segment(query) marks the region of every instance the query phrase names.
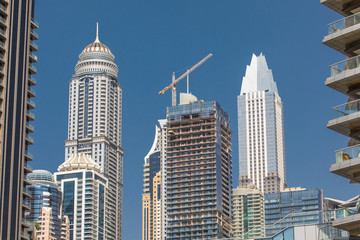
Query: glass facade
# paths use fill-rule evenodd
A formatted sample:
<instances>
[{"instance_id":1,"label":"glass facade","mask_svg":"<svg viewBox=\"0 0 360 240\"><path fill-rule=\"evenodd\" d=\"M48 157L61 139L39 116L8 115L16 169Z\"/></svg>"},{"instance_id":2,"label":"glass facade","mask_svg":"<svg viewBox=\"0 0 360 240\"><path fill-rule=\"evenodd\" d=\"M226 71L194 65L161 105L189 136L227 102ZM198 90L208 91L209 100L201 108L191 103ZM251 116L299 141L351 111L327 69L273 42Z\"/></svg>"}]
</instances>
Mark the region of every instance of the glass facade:
<instances>
[{"instance_id":1,"label":"glass facade","mask_svg":"<svg viewBox=\"0 0 360 240\"><path fill-rule=\"evenodd\" d=\"M78 170L76 171L61 172L55 173L55 177L63 192L63 198L64 214L68 216L70 223L70 240L79 239L106 239L106 234L105 217L107 210L107 179L95 171Z\"/></svg>"},{"instance_id":2,"label":"glass facade","mask_svg":"<svg viewBox=\"0 0 360 240\"><path fill-rule=\"evenodd\" d=\"M33 222L37 222L39 220L39 216L41 216L42 207L48 207L52 209L53 225L54 229L53 230L55 234L53 237L60 240L61 232L61 215L62 217L61 208L62 194L60 190L57 185L53 182L48 181L44 180L35 180L38 179L49 179L54 180L50 173L46 175L40 174L35 169L34 173L29 174L27 179L31 179L32 185L26 187L27 191L31 196L31 199L27 199L27 205L30 205L31 209L25 216L26 220Z\"/></svg>"},{"instance_id":3,"label":"glass facade","mask_svg":"<svg viewBox=\"0 0 360 240\"><path fill-rule=\"evenodd\" d=\"M322 191L318 189L302 189L300 190L291 190L278 193L273 193L265 194L265 220L266 236L271 236L288 227L297 225L316 224L323 222L322 215L322 206L323 200Z\"/></svg>"}]
</instances>

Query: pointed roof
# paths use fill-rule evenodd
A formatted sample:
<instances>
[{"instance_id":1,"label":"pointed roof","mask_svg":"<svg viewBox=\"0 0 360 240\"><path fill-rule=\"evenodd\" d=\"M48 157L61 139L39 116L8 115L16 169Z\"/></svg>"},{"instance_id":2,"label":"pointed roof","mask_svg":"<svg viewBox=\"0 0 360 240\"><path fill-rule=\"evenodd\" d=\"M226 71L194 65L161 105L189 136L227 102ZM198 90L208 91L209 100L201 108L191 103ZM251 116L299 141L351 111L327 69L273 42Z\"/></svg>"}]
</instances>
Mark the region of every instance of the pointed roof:
<instances>
[{"instance_id":1,"label":"pointed roof","mask_svg":"<svg viewBox=\"0 0 360 240\"><path fill-rule=\"evenodd\" d=\"M247 66L245 75L243 78L240 95L244 93L269 90L269 91L278 93L277 87L275 82L273 78L272 71L269 69L264 55L262 53L257 57L254 53L252 56L251 64Z\"/></svg>"},{"instance_id":2,"label":"pointed roof","mask_svg":"<svg viewBox=\"0 0 360 240\"><path fill-rule=\"evenodd\" d=\"M110 53L111 55L111 52L109 48L104 44L99 41L98 27L98 23L97 22L96 33L96 38L94 42L90 44L86 47L85 48L82 52L83 53L95 52Z\"/></svg>"},{"instance_id":3,"label":"pointed roof","mask_svg":"<svg viewBox=\"0 0 360 240\"><path fill-rule=\"evenodd\" d=\"M63 172L65 171L80 170L84 169L89 170L94 170L100 173L101 169L101 168L89 155L82 153L78 153L80 154L74 154L70 156L70 158L58 167L58 171Z\"/></svg>"}]
</instances>

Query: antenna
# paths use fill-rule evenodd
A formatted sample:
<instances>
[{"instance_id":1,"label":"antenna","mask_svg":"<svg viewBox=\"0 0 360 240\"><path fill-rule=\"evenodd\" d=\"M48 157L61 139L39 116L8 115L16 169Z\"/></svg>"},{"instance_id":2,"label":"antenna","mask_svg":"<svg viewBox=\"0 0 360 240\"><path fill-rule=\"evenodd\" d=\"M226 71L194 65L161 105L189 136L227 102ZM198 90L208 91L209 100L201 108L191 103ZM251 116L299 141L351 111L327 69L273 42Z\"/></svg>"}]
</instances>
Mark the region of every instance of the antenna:
<instances>
[{"instance_id":1,"label":"antenna","mask_svg":"<svg viewBox=\"0 0 360 240\"><path fill-rule=\"evenodd\" d=\"M98 21L96 24L96 38L95 42L99 42L98 31Z\"/></svg>"}]
</instances>

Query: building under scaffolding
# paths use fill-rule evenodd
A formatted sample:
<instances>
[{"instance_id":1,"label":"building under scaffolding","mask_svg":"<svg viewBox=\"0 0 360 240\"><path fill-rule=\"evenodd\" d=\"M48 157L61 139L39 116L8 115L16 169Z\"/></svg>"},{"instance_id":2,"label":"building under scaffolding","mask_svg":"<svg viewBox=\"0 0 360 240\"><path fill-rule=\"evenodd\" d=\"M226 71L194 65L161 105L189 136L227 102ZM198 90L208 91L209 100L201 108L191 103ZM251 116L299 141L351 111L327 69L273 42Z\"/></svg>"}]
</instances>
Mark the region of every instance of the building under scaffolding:
<instances>
[{"instance_id":1,"label":"building under scaffolding","mask_svg":"<svg viewBox=\"0 0 360 240\"><path fill-rule=\"evenodd\" d=\"M167 154L166 167L167 171L166 182L167 239L201 239L224 238L231 236L231 198L232 180L231 133L230 126L230 119L218 103L214 101L208 102L196 101L195 97L190 94L181 94L180 105L167 108Z\"/></svg>"}]
</instances>

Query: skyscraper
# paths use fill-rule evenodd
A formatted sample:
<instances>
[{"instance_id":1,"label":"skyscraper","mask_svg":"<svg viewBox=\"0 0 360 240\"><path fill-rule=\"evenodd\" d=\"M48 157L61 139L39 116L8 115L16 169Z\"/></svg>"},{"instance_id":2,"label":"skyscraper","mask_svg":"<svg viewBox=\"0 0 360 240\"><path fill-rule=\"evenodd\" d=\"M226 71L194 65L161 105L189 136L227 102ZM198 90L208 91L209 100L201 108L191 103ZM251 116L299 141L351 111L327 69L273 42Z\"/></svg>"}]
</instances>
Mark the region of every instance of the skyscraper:
<instances>
[{"instance_id":1,"label":"skyscraper","mask_svg":"<svg viewBox=\"0 0 360 240\"><path fill-rule=\"evenodd\" d=\"M109 202L111 200L108 196L108 180L100 173L101 167L92 160L90 156L82 153L77 155L72 155L69 159L59 166L58 170L55 174L55 179L58 183L63 193L63 203L64 213L69 219L70 240L96 239L100 240L113 239L112 237L114 230L112 225L108 224L109 220L107 215L110 207Z\"/></svg>"},{"instance_id":2,"label":"skyscraper","mask_svg":"<svg viewBox=\"0 0 360 240\"><path fill-rule=\"evenodd\" d=\"M38 222L44 207L44 210L47 215L47 219L51 216L51 224L45 223L45 219L41 219L42 223L52 228L52 234L50 235L51 239L60 239L61 235L62 211L62 194L59 188L55 182L53 175L49 172L45 170L34 170L33 173L28 174L27 179L31 181L33 185L27 186L27 190L31 197L28 201L31 208L31 211L26 215L26 219L32 222ZM47 212L51 210L51 214Z\"/></svg>"},{"instance_id":3,"label":"skyscraper","mask_svg":"<svg viewBox=\"0 0 360 240\"><path fill-rule=\"evenodd\" d=\"M118 68L114 61L116 59L108 47L100 42L97 32L95 41L86 47L79 56L79 60L75 67L75 73L70 81L68 132L68 139L65 145L65 155L67 161L73 154L84 153L90 155L101 168L101 170L108 179L109 183L109 189L110 209L105 215L109 217L107 223L111 228L115 230L108 238L113 239L120 240L122 236L122 204L123 182L123 150L121 146L122 91L122 88L117 80Z\"/></svg>"},{"instance_id":4,"label":"skyscraper","mask_svg":"<svg viewBox=\"0 0 360 240\"><path fill-rule=\"evenodd\" d=\"M142 213L143 217L142 230L142 239L145 240L159 239L160 240L165 238L165 226L166 222L165 209L165 188L164 184L165 180L165 173L164 169L165 165L166 141L166 120L159 120L160 127L156 126L154 142L149 152L144 159L144 186L142 200Z\"/></svg>"},{"instance_id":5,"label":"skyscraper","mask_svg":"<svg viewBox=\"0 0 360 240\"><path fill-rule=\"evenodd\" d=\"M233 190L233 230L234 238L239 239L251 239L265 237L265 221L264 198L264 194L258 189L253 185L250 184L247 188L241 188L239 187Z\"/></svg>"},{"instance_id":6,"label":"skyscraper","mask_svg":"<svg viewBox=\"0 0 360 240\"><path fill-rule=\"evenodd\" d=\"M180 105L167 108L167 136L166 169L166 200L167 226L166 239L213 239L230 237L232 232L231 219L232 213L231 204L232 174L231 139L232 133L230 129L230 118L220 105L214 101L205 102L197 101L195 97L189 94L181 94L180 99Z\"/></svg>"},{"instance_id":7,"label":"skyscraper","mask_svg":"<svg viewBox=\"0 0 360 240\"><path fill-rule=\"evenodd\" d=\"M30 123L35 118L31 110L35 108L35 103L30 99L36 95L32 87L37 84L33 76L37 71L33 64L37 61L37 57L32 53L37 50L37 46L33 41L38 39L38 35L34 30L39 26L34 20L35 0L12 0L6 1L2 0L0 3L0 166L0 239L4 240L23 239L30 239L27 229L31 226L25 219L24 213L29 208L24 203L30 196L26 191L26 186L30 184L26 179L26 174L32 171L27 162L33 160L32 156L29 152L29 146L35 142L30 135L35 129Z\"/></svg>"},{"instance_id":8,"label":"skyscraper","mask_svg":"<svg viewBox=\"0 0 360 240\"><path fill-rule=\"evenodd\" d=\"M329 75L325 81L325 85L343 94L344 94L344 103L338 106L332 108L333 115L332 119L328 122L327 127L349 138L346 148L337 150L332 164L330 170L333 173L350 180L350 183L360 183L360 100L360 23L360 2L357 0L337 1L331 0L321 0L321 3L327 7L342 15L342 18L332 23L328 24L328 34L323 38L323 43L340 53L344 55L344 59L331 65L329 70ZM353 236L360 237L360 200L358 199L356 211L347 211L353 214L336 219L333 223L334 227L348 231Z\"/></svg>"},{"instance_id":9,"label":"skyscraper","mask_svg":"<svg viewBox=\"0 0 360 240\"><path fill-rule=\"evenodd\" d=\"M239 183L241 187L245 187L250 183L256 185L262 192L267 193L278 192L286 187L285 172L284 137L283 122L283 105L281 99L278 94L277 86L273 79L272 71L268 68L266 60L264 55L261 54L258 56L253 55L250 66L247 66L246 73L243 79L240 94L238 97L238 127L239 149Z\"/></svg>"}]
</instances>

